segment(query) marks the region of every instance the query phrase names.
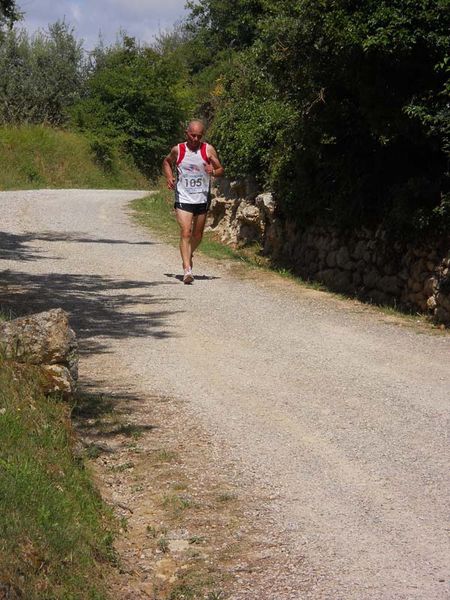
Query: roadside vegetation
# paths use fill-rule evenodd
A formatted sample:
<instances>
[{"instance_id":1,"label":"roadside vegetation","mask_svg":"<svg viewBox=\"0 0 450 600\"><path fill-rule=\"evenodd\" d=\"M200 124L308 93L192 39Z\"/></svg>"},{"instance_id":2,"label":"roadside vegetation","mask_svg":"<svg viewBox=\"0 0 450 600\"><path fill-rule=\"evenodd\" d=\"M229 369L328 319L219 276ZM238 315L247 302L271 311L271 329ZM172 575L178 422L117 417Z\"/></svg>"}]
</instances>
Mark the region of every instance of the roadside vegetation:
<instances>
[{"instance_id":1,"label":"roadside vegetation","mask_svg":"<svg viewBox=\"0 0 450 600\"><path fill-rule=\"evenodd\" d=\"M43 125L22 125L17 127L7 126L0 127L0 190L48 188L99 188L144 189L148 188L148 181L137 169L129 157L120 154L118 150L112 150L107 160L98 149L96 144L78 133L54 129Z\"/></svg>"},{"instance_id":2,"label":"roadside vegetation","mask_svg":"<svg viewBox=\"0 0 450 600\"><path fill-rule=\"evenodd\" d=\"M134 209L136 218L139 222L148 227L163 238L165 242L178 246L179 242L179 227L175 219L172 208L173 206L173 192L166 190L161 182L156 192L146 197L134 201L130 204ZM201 246L198 251L213 258L222 259L231 259L243 261L249 261L252 256L251 262L256 265L258 260L255 254L255 248L251 247L247 247L242 249L236 249L226 245L217 240L213 233L206 231Z\"/></svg>"},{"instance_id":3,"label":"roadside vegetation","mask_svg":"<svg viewBox=\"0 0 450 600\"><path fill-rule=\"evenodd\" d=\"M356 3L315 0L269 2L265 0L199 0L192 4L186 21L148 46L125 34L112 46L99 45L88 54L69 23L58 22L32 36L20 29L20 14L14 0L0 0L0 189L58 187L145 188L157 178L163 156L182 135L187 119L202 117L209 125L208 140L216 145L229 177L256 176L261 188L274 191L281 214L303 224L331 224L346 228L381 225L398 235L413 237L450 230L449 156L450 20L447 0L366 0ZM113 521L95 489L81 458L74 456L69 406L42 396L33 370L18 371L0 359L0 598L79 600L104 598L103 566L114 561L112 546ZM160 191L134 204L139 219L176 244L179 232L170 214L171 193ZM259 263L256 249L232 250L207 235L201 250L211 256ZM162 503L165 512L185 513L191 510L180 490L169 490ZM163 530L148 531L163 555L168 547ZM170 598L197 597L182 590Z\"/></svg>"},{"instance_id":4,"label":"roadside vegetation","mask_svg":"<svg viewBox=\"0 0 450 600\"><path fill-rule=\"evenodd\" d=\"M70 407L57 399L48 399L40 392L36 374L30 366L19 370L0 357L0 596L11 599L22 598L29 600L48 598L55 600L99 600L106 598L103 578L105 566L115 561L112 544L115 525L110 511L106 508L91 481L91 475L74 451L74 437L70 422Z\"/></svg>"},{"instance_id":5,"label":"roadside vegetation","mask_svg":"<svg viewBox=\"0 0 450 600\"><path fill-rule=\"evenodd\" d=\"M2 0L4 23L16 26L0 29L0 125L43 124L79 132L87 138L100 164L107 168L118 150L126 154L147 178L156 179L164 154L181 137L187 119L201 116L209 125L208 139L216 145L229 177L255 176L261 188L274 191L281 214L303 225L330 224L344 228L381 225L395 234L414 238L431 232L447 232L450 227L449 155L450 151L450 54L450 16L447 0L388 0L353 3L324 0L300 0L274 3L267 0L200 0L191 4L185 21L149 45L124 34L118 42L108 47L101 43L87 54L69 24L59 21L33 36L21 30L14 1Z\"/></svg>"},{"instance_id":6,"label":"roadside vegetation","mask_svg":"<svg viewBox=\"0 0 450 600\"><path fill-rule=\"evenodd\" d=\"M255 269L262 269L293 281L295 283L317 291L323 291L340 299L352 299L359 302L359 300L340 293L330 291L325 285L317 281L305 280L290 270L273 264L269 257L262 255L260 245L256 243L239 248L233 248L221 242L213 231L206 231L201 245L196 252L219 260L232 260L239 264ZM165 181L160 180L157 191L146 197L134 200L131 204L134 211L134 216L137 221L152 231L167 243L178 246L179 242L179 228L172 210L173 202L173 193L165 188ZM360 304L361 308L365 305L369 310L369 306L387 316L399 320L406 325L423 326L429 331L439 332L443 330L443 325L436 326L426 315L413 311L409 311L400 306L382 305L370 305L366 303Z\"/></svg>"}]
</instances>

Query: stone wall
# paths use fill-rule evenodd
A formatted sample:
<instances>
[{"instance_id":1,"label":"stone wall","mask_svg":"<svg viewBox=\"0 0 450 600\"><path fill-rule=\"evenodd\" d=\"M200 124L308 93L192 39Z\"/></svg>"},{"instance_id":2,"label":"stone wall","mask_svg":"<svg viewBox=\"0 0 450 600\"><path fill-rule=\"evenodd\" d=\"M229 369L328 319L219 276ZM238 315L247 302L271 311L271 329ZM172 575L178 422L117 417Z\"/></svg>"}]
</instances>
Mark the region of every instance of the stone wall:
<instances>
[{"instance_id":1,"label":"stone wall","mask_svg":"<svg viewBox=\"0 0 450 600\"><path fill-rule=\"evenodd\" d=\"M259 194L253 181L230 182L224 179L215 190L207 228L217 233L223 242L240 247L252 242L260 242L265 255L270 256L275 263L285 265L304 278L321 282L333 290L351 294L379 304L396 305L430 314L440 323L450 324L450 237L418 244L390 240L383 229L373 231L363 228L346 233L330 227L311 227L301 231L294 223L283 221L276 216L276 205L270 193Z\"/></svg>"}]
</instances>

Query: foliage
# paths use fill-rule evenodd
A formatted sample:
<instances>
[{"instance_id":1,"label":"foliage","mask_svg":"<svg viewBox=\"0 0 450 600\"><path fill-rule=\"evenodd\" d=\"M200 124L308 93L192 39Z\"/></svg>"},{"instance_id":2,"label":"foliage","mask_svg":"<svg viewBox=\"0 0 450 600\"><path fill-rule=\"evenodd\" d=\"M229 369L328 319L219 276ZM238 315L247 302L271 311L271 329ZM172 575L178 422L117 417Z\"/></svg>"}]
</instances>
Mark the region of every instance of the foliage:
<instances>
[{"instance_id":1,"label":"foliage","mask_svg":"<svg viewBox=\"0 0 450 600\"><path fill-rule=\"evenodd\" d=\"M187 30L193 32L199 43L213 56L227 48L239 50L249 47L256 38L258 18L263 10L263 4L261 0L229 0L225 2L220 0L205 0L197 3L190 1L186 4L190 11L186 26Z\"/></svg>"},{"instance_id":2,"label":"foliage","mask_svg":"<svg viewBox=\"0 0 450 600\"><path fill-rule=\"evenodd\" d=\"M43 32L39 32L30 38L25 30L12 30L6 33L3 42L0 46L0 123L5 124L34 123L45 123L58 126L66 121L68 108L78 96L85 76L84 56L80 42L76 40L72 29L65 22L56 22Z\"/></svg>"},{"instance_id":3,"label":"foliage","mask_svg":"<svg viewBox=\"0 0 450 600\"><path fill-rule=\"evenodd\" d=\"M102 146L97 140L90 140L79 134L37 125L24 125L19 127L0 127L0 190L13 189L26 189L40 187L51 188L55 187L64 188L82 187L95 188L145 189L147 181L138 171L130 159L119 154L117 150L109 145Z\"/></svg>"},{"instance_id":4,"label":"foliage","mask_svg":"<svg viewBox=\"0 0 450 600\"><path fill-rule=\"evenodd\" d=\"M212 138L219 148L228 173L239 178L251 174L263 185L269 180L269 173L274 170L277 162L280 143L294 123L296 115L289 102L278 99L274 85L266 78L263 70L255 68L254 52L250 52L240 53L234 58L232 70L218 80L214 91L215 115L210 133ZM233 73L239 73L238 77Z\"/></svg>"},{"instance_id":5,"label":"foliage","mask_svg":"<svg viewBox=\"0 0 450 600\"><path fill-rule=\"evenodd\" d=\"M450 16L447 0L359 0L295 0L274 2L263 1L255 13L250 36L237 36L237 49L232 60L236 68L225 77L220 95L214 99L213 139L224 156L228 173L232 176L254 169L263 175L265 185L276 191L284 211L304 223L319 220L345 225L387 222L394 228L419 230L438 223L444 229L448 224L449 78ZM236 32L247 19L247 2L238 3L237 12L229 10L234 3L224 2L220 11L213 0L202 0L193 12L200 40L212 36L213 44L229 44L228 31Z\"/></svg>"},{"instance_id":6,"label":"foliage","mask_svg":"<svg viewBox=\"0 0 450 600\"><path fill-rule=\"evenodd\" d=\"M0 41L1 39L2 30L5 26L10 28L14 23L21 18L21 14L17 8L15 0L0 0Z\"/></svg>"},{"instance_id":7,"label":"foliage","mask_svg":"<svg viewBox=\"0 0 450 600\"><path fill-rule=\"evenodd\" d=\"M73 437L68 416L69 407L57 401L45 398L39 390L37 374L30 368L18 370L0 358L0 588L9 598L18 597L33 600L48 598L56 600L99 600L105 597L100 566L114 559L112 547L112 518L92 485L89 474L73 453Z\"/></svg>"},{"instance_id":8,"label":"foliage","mask_svg":"<svg viewBox=\"0 0 450 600\"><path fill-rule=\"evenodd\" d=\"M112 168L114 154L120 146L147 176L155 176L169 147L180 138L183 120L201 115L210 125L209 138L218 148L229 176L255 175L262 185L276 192L282 211L304 224L319 221L346 226L383 224L394 231L417 232L432 227L446 230L450 225L449 167L450 141L450 13L447 0L330 0L192 0L187 21L159 38L151 49L126 36L114 47L97 46L87 65L81 47L66 24L60 23L30 40L24 32L6 32L0 47L0 123L41 122L60 124L71 114L70 125L90 136L92 151L105 172ZM0 7L14 7L13 3L4 0Z\"/></svg>"},{"instance_id":9,"label":"foliage","mask_svg":"<svg viewBox=\"0 0 450 600\"><path fill-rule=\"evenodd\" d=\"M170 63L154 50L138 46L134 39L125 36L121 44L105 49L97 49L96 63L88 81L85 97L79 100L72 109L72 122L79 130L92 133L101 140L119 145L131 154L139 168L149 176L153 176L160 167L162 159L176 139L183 116L182 104L175 93L176 80Z\"/></svg>"}]
</instances>

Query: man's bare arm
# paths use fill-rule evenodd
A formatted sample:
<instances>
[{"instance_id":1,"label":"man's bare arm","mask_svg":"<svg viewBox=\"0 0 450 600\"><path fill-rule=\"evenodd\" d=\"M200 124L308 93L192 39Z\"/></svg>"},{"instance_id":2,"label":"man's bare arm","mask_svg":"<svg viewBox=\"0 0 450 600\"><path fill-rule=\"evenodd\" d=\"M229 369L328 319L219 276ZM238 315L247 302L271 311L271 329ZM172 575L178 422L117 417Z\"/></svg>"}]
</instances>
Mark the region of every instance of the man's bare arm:
<instances>
[{"instance_id":1,"label":"man's bare arm","mask_svg":"<svg viewBox=\"0 0 450 600\"><path fill-rule=\"evenodd\" d=\"M178 149L175 145L171 150L169 154L164 158L163 163L163 173L166 178L167 184L168 189L174 189L175 185L175 179L173 173L173 168L176 162Z\"/></svg>"},{"instance_id":2,"label":"man's bare arm","mask_svg":"<svg viewBox=\"0 0 450 600\"><path fill-rule=\"evenodd\" d=\"M216 151L214 147L208 144L207 150L209 158L211 162L211 164L204 168L207 172L207 173L215 177L222 177L224 174L224 169L221 164Z\"/></svg>"}]
</instances>

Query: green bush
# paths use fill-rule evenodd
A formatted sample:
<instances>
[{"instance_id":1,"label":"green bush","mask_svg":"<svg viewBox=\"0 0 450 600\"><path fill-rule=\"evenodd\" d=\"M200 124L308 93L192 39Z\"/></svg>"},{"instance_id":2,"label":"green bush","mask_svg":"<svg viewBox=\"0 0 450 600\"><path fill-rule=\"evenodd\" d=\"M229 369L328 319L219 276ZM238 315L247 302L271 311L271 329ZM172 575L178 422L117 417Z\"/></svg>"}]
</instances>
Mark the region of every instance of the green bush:
<instances>
[{"instance_id":1,"label":"green bush","mask_svg":"<svg viewBox=\"0 0 450 600\"><path fill-rule=\"evenodd\" d=\"M449 81L450 14L447 0L394 0L353 2L345 0L307 0L263 2L255 14L250 37L239 33L239 22L246 23L248 3L238 2L239 10L226 12L227 3L218 11L215 0L202 0L193 13L202 17L196 21L199 39L206 39L208 33L230 46L229 40L217 37L221 25L236 33L234 67L225 78L222 94L214 99L213 138L224 157L228 175L235 176L252 169L262 174L264 184L275 191L285 213L305 224L318 220L344 226L387 223L393 230L416 233L432 226L447 227L448 217L450 108L448 103Z\"/></svg>"},{"instance_id":2,"label":"green bush","mask_svg":"<svg viewBox=\"0 0 450 600\"><path fill-rule=\"evenodd\" d=\"M78 97L86 74L86 67L81 43L76 40L72 30L65 22L57 22L49 26L48 31L41 31L30 37L26 31L13 29L4 34L4 38L0 45L0 124L44 123L54 125L60 125L66 121L68 116L68 109Z\"/></svg>"},{"instance_id":3,"label":"green bush","mask_svg":"<svg viewBox=\"0 0 450 600\"><path fill-rule=\"evenodd\" d=\"M108 140L112 143L121 147L132 156L139 168L149 176L155 176L160 169L161 161L177 137L183 117L182 104L175 93L176 77L166 60L153 49L139 47L133 39L125 37L121 45L103 50L97 49L96 65L87 82L86 95L72 107L72 124L79 130L93 134L97 139Z\"/></svg>"}]
</instances>

